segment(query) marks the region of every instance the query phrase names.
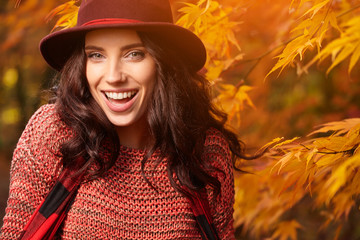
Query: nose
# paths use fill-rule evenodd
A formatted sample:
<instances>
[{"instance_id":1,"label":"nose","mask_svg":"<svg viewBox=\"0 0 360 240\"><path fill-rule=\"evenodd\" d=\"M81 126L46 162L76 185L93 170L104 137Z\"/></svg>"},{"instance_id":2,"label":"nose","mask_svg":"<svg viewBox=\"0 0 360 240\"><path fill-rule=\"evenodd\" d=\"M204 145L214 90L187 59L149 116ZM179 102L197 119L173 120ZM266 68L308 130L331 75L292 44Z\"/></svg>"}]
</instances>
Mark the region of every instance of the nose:
<instances>
[{"instance_id":1,"label":"nose","mask_svg":"<svg viewBox=\"0 0 360 240\"><path fill-rule=\"evenodd\" d=\"M116 59L114 59L108 62L107 73L106 81L109 83L115 83L122 82L126 81L126 76L124 73L123 65L121 61Z\"/></svg>"}]
</instances>

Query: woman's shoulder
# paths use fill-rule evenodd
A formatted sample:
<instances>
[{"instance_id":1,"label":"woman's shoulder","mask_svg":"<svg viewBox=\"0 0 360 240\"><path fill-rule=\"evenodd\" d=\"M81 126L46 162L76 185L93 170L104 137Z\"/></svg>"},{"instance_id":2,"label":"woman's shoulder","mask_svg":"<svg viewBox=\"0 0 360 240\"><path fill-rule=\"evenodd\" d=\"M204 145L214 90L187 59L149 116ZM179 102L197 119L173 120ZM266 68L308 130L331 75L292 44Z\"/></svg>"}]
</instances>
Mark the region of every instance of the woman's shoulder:
<instances>
[{"instance_id":1,"label":"woman's shoulder","mask_svg":"<svg viewBox=\"0 0 360 240\"><path fill-rule=\"evenodd\" d=\"M53 122L56 122L58 118L59 118L57 112L56 114L56 109L55 104L46 104L41 106L40 106L37 111L33 114L28 123L29 126L29 124L34 125L49 124Z\"/></svg>"},{"instance_id":2,"label":"woman's shoulder","mask_svg":"<svg viewBox=\"0 0 360 240\"><path fill-rule=\"evenodd\" d=\"M220 148L221 149L224 151L229 152L229 145L227 140L223 133L219 130L215 128L209 128L206 132L206 136L204 146L207 151L211 150L215 151Z\"/></svg>"},{"instance_id":3,"label":"woman's shoulder","mask_svg":"<svg viewBox=\"0 0 360 240\"><path fill-rule=\"evenodd\" d=\"M229 147L229 143L224 134L220 130L213 128L209 128L206 133L206 137L204 145L203 154L203 158L211 164L214 167L223 171L225 170L226 172L231 171L232 167L232 161L231 152Z\"/></svg>"},{"instance_id":4,"label":"woman's shoulder","mask_svg":"<svg viewBox=\"0 0 360 240\"><path fill-rule=\"evenodd\" d=\"M71 134L70 130L60 118L59 114L57 113L56 108L54 104L45 104L38 109L32 116L28 122L18 144L23 144L21 143L29 144L44 145L56 151L60 142L62 142L62 139L68 138Z\"/></svg>"},{"instance_id":5,"label":"woman's shoulder","mask_svg":"<svg viewBox=\"0 0 360 240\"><path fill-rule=\"evenodd\" d=\"M39 108L32 116L29 121L26 128L33 127L40 129L43 129L49 131L54 130L58 130L59 128L63 128L65 125L60 118L59 114L57 113L55 104L46 104L39 107Z\"/></svg>"}]
</instances>

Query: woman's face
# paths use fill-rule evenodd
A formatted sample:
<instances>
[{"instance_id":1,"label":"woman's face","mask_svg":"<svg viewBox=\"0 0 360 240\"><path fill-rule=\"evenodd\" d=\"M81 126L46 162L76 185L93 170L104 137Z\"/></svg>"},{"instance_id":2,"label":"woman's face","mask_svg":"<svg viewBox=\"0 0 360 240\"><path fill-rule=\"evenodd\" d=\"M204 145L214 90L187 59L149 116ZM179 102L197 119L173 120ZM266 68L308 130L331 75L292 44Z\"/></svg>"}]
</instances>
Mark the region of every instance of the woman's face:
<instances>
[{"instance_id":1,"label":"woman's face","mask_svg":"<svg viewBox=\"0 0 360 240\"><path fill-rule=\"evenodd\" d=\"M86 34L85 41L86 67L86 75L90 90L93 97L101 107L112 124L119 127L137 126L145 116L147 106L153 91L156 75L156 66L154 60L144 46L136 31L121 29L103 29L92 31Z\"/></svg>"}]
</instances>

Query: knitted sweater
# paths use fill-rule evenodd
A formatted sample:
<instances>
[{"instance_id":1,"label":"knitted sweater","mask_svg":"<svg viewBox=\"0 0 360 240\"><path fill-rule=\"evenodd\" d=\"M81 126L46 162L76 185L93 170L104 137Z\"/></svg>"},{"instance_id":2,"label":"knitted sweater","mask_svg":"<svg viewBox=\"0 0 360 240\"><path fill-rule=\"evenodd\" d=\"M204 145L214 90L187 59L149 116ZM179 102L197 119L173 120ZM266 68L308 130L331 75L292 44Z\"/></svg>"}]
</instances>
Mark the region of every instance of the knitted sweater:
<instances>
[{"instance_id":1,"label":"knitted sweater","mask_svg":"<svg viewBox=\"0 0 360 240\"><path fill-rule=\"evenodd\" d=\"M141 175L140 162L144 155L144 151L121 146L119 157L114 166L101 178L81 184L78 193L58 235L57 239L201 239L188 199L175 191L171 185L167 175L165 158L154 170L158 153L154 153L146 165L145 173L158 191L150 187ZM54 105L49 104L42 107L33 115L22 135L14 152L11 169L10 191L3 225L1 230L0 239L17 239L25 225L36 208L49 191L62 169L61 158L58 153L60 144L70 138L72 134L71 130L61 121L55 110ZM228 145L220 132L211 128L207 133L204 158L223 171L211 173L221 181L221 192L216 197L211 188L207 189L211 212L214 219L214 223L221 239L234 239L233 220L233 214L234 192L232 167Z\"/></svg>"}]
</instances>

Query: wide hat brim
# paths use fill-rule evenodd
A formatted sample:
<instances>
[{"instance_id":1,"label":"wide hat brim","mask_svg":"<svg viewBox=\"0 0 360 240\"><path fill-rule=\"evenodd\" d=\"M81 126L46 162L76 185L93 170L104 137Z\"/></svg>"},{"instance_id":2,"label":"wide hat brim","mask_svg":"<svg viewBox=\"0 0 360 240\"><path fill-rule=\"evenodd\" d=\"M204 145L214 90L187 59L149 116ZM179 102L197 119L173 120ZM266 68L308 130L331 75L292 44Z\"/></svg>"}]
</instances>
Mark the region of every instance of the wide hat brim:
<instances>
[{"instance_id":1,"label":"wide hat brim","mask_svg":"<svg viewBox=\"0 0 360 240\"><path fill-rule=\"evenodd\" d=\"M78 26L58 31L50 34L43 38L40 43L40 52L48 64L53 68L61 72L61 70L73 52L76 44L73 44L85 37L85 34L90 31L98 29L111 28L117 28L130 29L143 32L150 32L156 35L161 40L161 44L168 44L169 47L177 53L180 58L182 58L189 67L196 71L200 70L204 65L206 61L206 50L201 40L192 32L175 24L162 22L138 22L136 23L117 23L82 26Z\"/></svg>"}]
</instances>

